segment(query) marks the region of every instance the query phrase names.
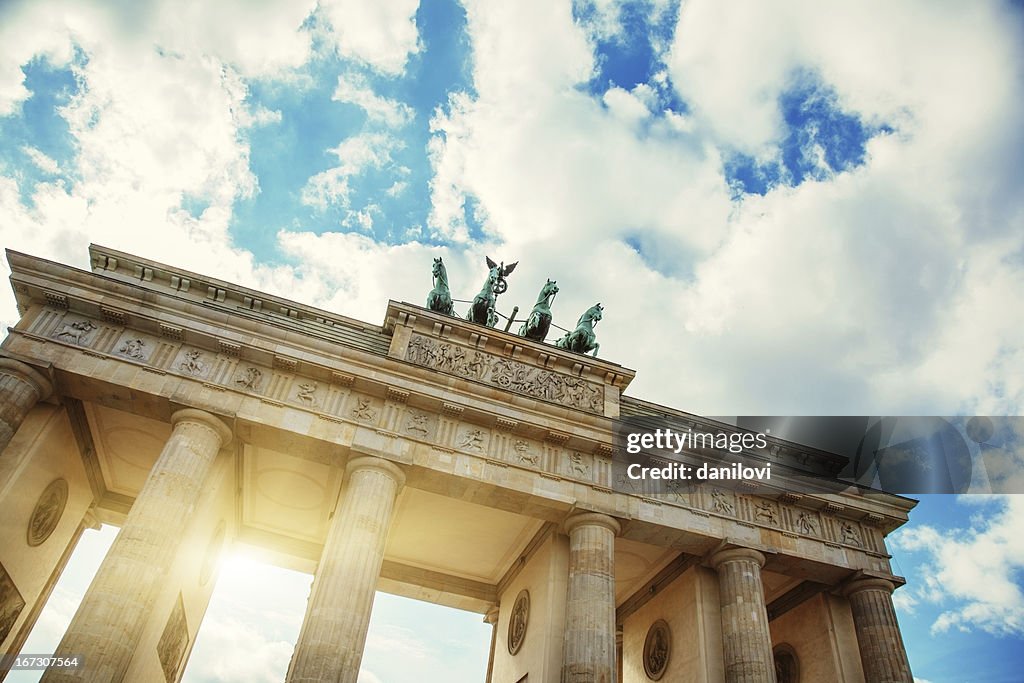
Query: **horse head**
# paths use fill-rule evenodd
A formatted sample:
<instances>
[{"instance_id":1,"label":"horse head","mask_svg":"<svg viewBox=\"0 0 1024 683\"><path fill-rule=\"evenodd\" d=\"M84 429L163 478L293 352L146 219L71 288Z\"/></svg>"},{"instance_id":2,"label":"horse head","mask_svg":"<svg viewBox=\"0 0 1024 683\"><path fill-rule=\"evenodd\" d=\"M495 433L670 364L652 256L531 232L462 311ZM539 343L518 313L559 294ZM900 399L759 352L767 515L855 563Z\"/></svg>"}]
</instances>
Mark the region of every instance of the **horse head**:
<instances>
[{"instance_id":1,"label":"horse head","mask_svg":"<svg viewBox=\"0 0 1024 683\"><path fill-rule=\"evenodd\" d=\"M595 323L602 319L603 306L599 303L597 303L582 315L578 324L591 323Z\"/></svg>"}]
</instances>

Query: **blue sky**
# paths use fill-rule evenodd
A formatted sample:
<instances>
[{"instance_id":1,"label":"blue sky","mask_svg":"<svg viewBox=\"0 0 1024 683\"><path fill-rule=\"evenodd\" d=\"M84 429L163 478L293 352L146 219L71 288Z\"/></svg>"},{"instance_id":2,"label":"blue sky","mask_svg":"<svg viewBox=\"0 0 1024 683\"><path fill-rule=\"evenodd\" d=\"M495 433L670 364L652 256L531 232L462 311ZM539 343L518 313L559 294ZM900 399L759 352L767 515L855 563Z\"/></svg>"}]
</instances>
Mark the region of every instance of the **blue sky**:
<instances>
[{"instance_id":1,"label":"blue sky","mask_svg":"<svg viewBox=\"0 0 1024 683\"><path fill-rule=\"evenodd\" d=\"M1024 401L1024 42L1020 3L863 2L848 7L792 0L736 6L700 0L484 3L471 0L140 2L43 0L0 4L0 245L86 268L88 243L103 244L378 323L390 298L421 303L430 287L430 259L444 256L455 298L469 299L481 286L484 256L519 264L500 307L529 306L547 277L560 282L554 322L569 323L597 300L606 306L599 334L603 356L638 370L632 394L702 414L1021 414ZM910 582L899 602L916 676L932 683L1012 680L1024 637L1021 572L1024 513L1014 499L924 499L892 551ZM414 608L388 600L373 617L377 642L399 639L423 662L455 647L400 619ZM465 642L489 637L477 616L432 612ZM366 682L411 679L368 653ZM218 591L211 623L229 624L240 600ZM261 637L273 653L292 636L268 617ZM0 293L0 320L6 326L18 318L11 295ZM188 680L223 680L202 665L199 650ZM272 580L303 596L302 577L283 574ZM972 589L970 577L994 575L990 591ZM930 576L955 588L938 591Z\"/></svg>"}]
</instances>

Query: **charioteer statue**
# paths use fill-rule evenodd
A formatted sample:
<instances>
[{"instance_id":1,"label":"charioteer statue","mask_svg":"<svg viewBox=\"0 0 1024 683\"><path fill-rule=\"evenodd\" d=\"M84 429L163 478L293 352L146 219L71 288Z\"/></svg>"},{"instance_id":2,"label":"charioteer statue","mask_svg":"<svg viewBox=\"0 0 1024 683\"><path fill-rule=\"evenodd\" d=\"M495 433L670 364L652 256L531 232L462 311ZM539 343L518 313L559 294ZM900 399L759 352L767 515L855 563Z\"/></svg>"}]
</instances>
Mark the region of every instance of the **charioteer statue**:
<instances>
[{"instance_id":1,"label":"charioteer statue","mask_svg":"<svg viewBox=\"0 0 1024 683\"><path fill-rule=\"evenodd\" d=\"M485 256L488 273L481 289L470 303L465 320L495 328L499 316L496 309L497 297L506 292L508 285L506 278L513 272L518 262L505 266L503 262L498 263ZM548 279L540 291L530 314L519 329L519 335L536 342L544 343L552 325L551 305L559 290L556 281ZM594 330L596 323L602 319L603 306L599 303L587 310L579 319L575 329L568 331L555 343L557 347L583 354L591 352L596 358L599 348ZM441 258L437 257L433 261L432 272L433 288L428 295L426 306L430 310L449 315L455 315L446 269ZM515 307L508 318L507 332L519 307Z\"/></svg>"}]
</instances>

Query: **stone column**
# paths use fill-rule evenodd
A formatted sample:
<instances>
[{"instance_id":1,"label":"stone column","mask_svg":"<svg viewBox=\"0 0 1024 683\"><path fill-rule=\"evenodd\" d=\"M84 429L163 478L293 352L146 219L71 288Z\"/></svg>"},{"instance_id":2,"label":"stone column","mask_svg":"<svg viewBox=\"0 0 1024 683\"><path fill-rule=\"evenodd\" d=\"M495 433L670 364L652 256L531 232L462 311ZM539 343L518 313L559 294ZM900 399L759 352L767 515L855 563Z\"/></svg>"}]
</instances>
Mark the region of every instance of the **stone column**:
<instances>
[{"instance_id":1,"label":"stone column","mask_svg":"<svg viewBox=\"0 0 1024 683\"><path fill-rule=\"evenodd\" d=\"M347 468L347 485L334 514L311 591L304 620L286 677L289 683L312 683L318 681L331 681L337 683L356 683L388 532L396 497L405 480L403 472L395 465L378 457L364 456L351 460Z\"/></svg>"},{"instance_id":2,"label":"stone column","mask_svg":"<svg viewBox=\"0 0 1024 683\"><path fill-rule=\"evenodd\" d=\"M0 455L4 451L29 411L40 401L48 397L52 390L52 384L40 373L24 363L6 358L0 358Z\"/></svg>"},{"instance_id":3,"label":"stone column","mask_svg":"<svg viewBox=\"0 0 1024 683\"><path fill-rule=\"evenodd\" d=\"M86 594L55 654L59 656L81 655L86 665L78 671L49 670L41 679L46 683L73 681L123 681L154 603L160 591L164 576L174 559L184 530L203 489L219 450L231 441L231 432L223 422L209 413L185 408L172 415L173 430Z\"/></svg>"},{"instance_id":4,"label":"stone column","mask_svg":"<svg viewBox=\"0 0 1024 683\"><path fill-rule=\"evenodd\" d=\"M616 630L616 637L615 641L616 645L617 680L621 683L623 679L624 664L623 657L623 645L624 633L623 629L620 625Z\"/></svg>"},{"instance_id":5,"label":"stone column","mask_svg":"<svg viewBox=\"0 0 1024 683\"><path fill-rule=\"evenodd\" d=\"M913 679L891 597L894 587L893 582L878 578L866 578L850 582L843 591L850 601L866 683L912 683Z\"/></svg>"},{"instance_id":6,"label":"stone column","mask_svg":"<svg viewBox=\"0 0 1024 683\"><path fill-rule=\"evenodd\" d=\"M492 683L493 670L497 637L497 627L499 616L499 608L496 606L489 609L484 618L484 622L492 626L492 630L488 662L486 672L485 683Z\"/></svg>"},{"instance_id":7,"label":"stone column","mask_svg":"<svg viewBox=\"0 0 1024 683\"><path fill-rule=\"evenodd\" d=\"M615 609L614 540L622 528L614 518L599 513L580 513L569 517L564 526L570 540L569 569L565 632L561 677L562 683L614 683L616 679L616 632Z\"/></svg>"},{"instance_id":8,"label":"stone column","mask_svg":"<svg viewBox=\"0 0 1024 683\"><path fill-rule=\"evenodd\" d=\"M738 548L720 551L711 557L710 562L718 574L720 595L725 679L727 683L776 683L773 655L761 574L761 569L765 561L764 555L753 549Z\"/></svg>"}]
</instances>

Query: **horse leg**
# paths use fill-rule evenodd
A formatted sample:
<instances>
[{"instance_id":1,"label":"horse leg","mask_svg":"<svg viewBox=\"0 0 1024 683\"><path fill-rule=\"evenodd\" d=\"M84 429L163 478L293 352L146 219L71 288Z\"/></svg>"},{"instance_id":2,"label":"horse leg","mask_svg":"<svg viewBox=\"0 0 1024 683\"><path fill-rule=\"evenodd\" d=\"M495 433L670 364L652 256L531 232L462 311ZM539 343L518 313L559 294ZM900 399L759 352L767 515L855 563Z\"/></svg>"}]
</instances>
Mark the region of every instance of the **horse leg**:
<instances>
[{"instance_id":1,"label":"horse leg","mask_svg":"<svg viewBox=\"0 0 1024 683\"><path fill-rule=\"evenodd\" d=\"M600 344L596 342L595 342L593 347L592 354L593 357L597 357Z\"/></svg>"}]
</instances>

